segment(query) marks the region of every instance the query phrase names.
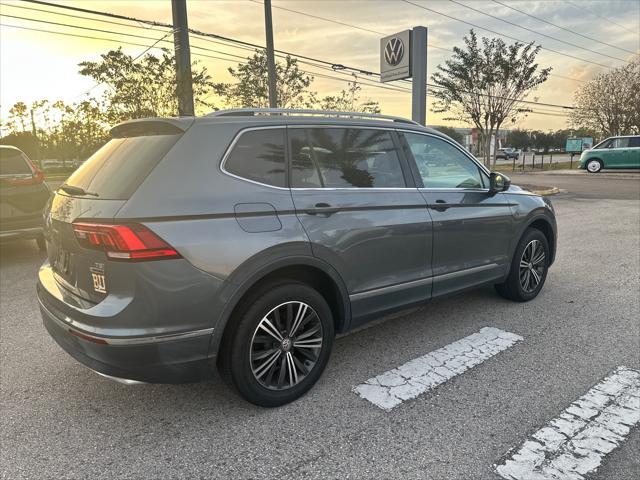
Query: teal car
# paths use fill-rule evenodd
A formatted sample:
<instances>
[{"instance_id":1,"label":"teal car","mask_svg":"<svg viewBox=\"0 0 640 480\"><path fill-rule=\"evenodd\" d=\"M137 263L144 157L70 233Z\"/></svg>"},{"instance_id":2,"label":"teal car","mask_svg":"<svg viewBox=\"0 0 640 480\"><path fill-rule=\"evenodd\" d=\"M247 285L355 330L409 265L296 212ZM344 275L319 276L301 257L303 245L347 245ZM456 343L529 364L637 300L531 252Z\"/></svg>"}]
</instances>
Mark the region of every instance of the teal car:
<instances>
[{"instance_id":1,"label":"teal car","mask_svg":"<svg viewBox=\"0 0 640 480\"><path fill-rule=\"evenodd\" d=\"M596 145L591 149L584 151L580 158L579 169L585 169L591 173L597 173L604 169L619 169L640 168L640 136L621 136L617 137L610 137Z\"/></svg>"}]
</instances>

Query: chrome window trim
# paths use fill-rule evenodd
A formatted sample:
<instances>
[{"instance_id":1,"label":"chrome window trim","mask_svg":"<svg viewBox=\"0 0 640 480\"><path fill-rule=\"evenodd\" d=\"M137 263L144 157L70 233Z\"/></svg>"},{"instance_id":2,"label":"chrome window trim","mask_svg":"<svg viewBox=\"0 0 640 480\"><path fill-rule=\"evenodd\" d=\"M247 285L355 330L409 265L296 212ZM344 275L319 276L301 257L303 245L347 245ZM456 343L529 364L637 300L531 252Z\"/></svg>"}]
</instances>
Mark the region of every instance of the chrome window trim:
<instances>
[{"instance_id":1,"label":"chrome window trim","mask_svg":"<svg viewBox=\"0 0 640 480\"><path fill-rule=\"evenodd\" d=\"M220 163L219 167L222 173L239 180L269 188L278 190L287 191L291 190L287 187L281 187L264 183L237 175L230 172L225 169L225 164L233 149L243 134L247 132L258 130L276 129L280 129L284 130L285 136L285 153L286 151L286 144L287 140L286 133L286 125L272 125L268 126L249 127L244 128L237 132L231 143L227 148ZM288 168L286 158L286 152L285 155L285 184L286 182L286 169Z\"/></svg>"},{"instance_id":2,"label":"chrome window trim","mask_svg":"<svg viewBox=\"0 0 640 480\"><path fill-rule=\"evenodd\" d=\"M414 130L402 129L396 128L396 131L404 133L410 133L427 136L439 139L447 143L448 143L459 151L470 160L486 174L489 180L491 172L480 162L476 158L463 148L442 136L428 132L423 132ZM421 190L434 190L441 191L445 190L460 191L471 190L488 192L489 188L483 189L449 187L445 188L425 187L417 187ZM414 163L415 159L413 159Z\"/></svg>"}]
</instances>

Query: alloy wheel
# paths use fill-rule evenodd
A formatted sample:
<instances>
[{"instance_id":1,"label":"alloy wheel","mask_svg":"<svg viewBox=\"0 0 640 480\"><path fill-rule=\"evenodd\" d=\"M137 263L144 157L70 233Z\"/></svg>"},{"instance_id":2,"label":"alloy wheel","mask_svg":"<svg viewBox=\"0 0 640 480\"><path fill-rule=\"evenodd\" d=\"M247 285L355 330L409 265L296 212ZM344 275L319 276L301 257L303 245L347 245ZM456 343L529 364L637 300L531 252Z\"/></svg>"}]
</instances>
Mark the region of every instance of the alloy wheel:
<instances>
[{"instance_id":1,"label":"alloy wheel","mask_svg":"<svg viewBox=\"0 0 640 480\"><path fill-rule=\"evenodd\" d=\"M546 256L544 247L539 240L533 240L527 244L524 250L520 261L519 274L520 284L523 290L527 293L532 293L537 289L543 277L546 266L545 260Z\"/></svg>"},{"instance_id":2,"label":"alloy wheel","mask_svg":"<svg viewBox=\"0 0 640 480\"><path fill-rule=\"evenodd\" d=\"M256 328L252 338L250 352L250 363L254 377L263 387L273 390L282 390L291 388L298 384L311 372L318 360L321 351L323 340L323 330L321 321L314 309L304 302L292 301L279 305L268 312L261 320Z\"/></svg>"},{"instance_id":3,"label":"alloy wheel","mask_svg":"<svg viewBox=\"0 0 640 480\"><path fill-rule=\"evenodd\" d=\"M601 168L601 163L595 160L591 160L587 165L587 170L588 168L589 172L594 173L598 172Z\"/></svg>"}]
</instances>

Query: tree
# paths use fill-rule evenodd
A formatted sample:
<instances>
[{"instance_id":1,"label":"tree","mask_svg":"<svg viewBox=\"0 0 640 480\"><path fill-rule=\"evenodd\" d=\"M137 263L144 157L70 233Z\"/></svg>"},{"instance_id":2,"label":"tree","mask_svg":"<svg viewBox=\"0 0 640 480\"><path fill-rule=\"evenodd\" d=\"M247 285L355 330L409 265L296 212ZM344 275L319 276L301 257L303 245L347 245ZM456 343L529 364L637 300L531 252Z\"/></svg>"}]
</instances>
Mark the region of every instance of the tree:
<instances>
[{"instance_id":1,"label":"tree","mask_svg":"<svg viewBox=\"0 0 640 480\"><path fill-rule=\"evenodd\" d=\"M446 126L438 126L433 128L448 136L457 142L461 144L462 144L464 139L462 134L455 130L454 128Z\"/></svg>"},{"instance_id":2,"label":"tree","mask_svg":"<svg viewBox=\"0 0 640 480\"><path fill-rule=\"evenodd\" d=\"M231 67L227 70L236 81L235 83L219 83L215 85L215 91L221 96L229 106L236 107L269 108L269 103L268 99L267 62L265 51L259 50L243 64L238 64L236 68ZM292 108L309 107L314 100L313 95L307 92L314 78L299 69L297 59L287 55L284 60L276 62L276 84L278 104L279 108Z\"/></svg>"},{"instance_id":3,"label":"tree","mask_svg":"<svg viewBox=\"0 0 640 480\"><path fill-rule=\"evenodd\" d=\"M507 136L506 141L506 145L515 148L525 150L532 146L532 140L530 135L528 131L519 129L515 129L510 131Z\"/></svg>"},{"instance_id":4,"label":"tree","mask_svg":"<svg viewBox=\"0 0 640 480\"><path fill-rule=\"evenodd\" d=\"M361 87L357 81L357 77L354 76L354 81L348 83L347 89L343 89L338 95L332 96L325 96L319 103L320 109L325 110L347 111L369 113L379 114L381 111L378 102L367 99L361 103L360 96Z\"/></svg>"},{"instance_id":5,"label":"tree","mask_svg":"<svg viewBox=\"0 0 640 480\"><path fill-rule=\"evenodd\" d=\"M78 64L81 68L79 73L107 86L102 99L106 109L106 119L111 125L126 120L154 116L177 116L176 74L175 57L169 50L163 49L160 58L149 53L138 59L124 53L120 47L101 55L101 60L96 62L85 61ZM205 67L200 68L195 61L192 68L194 99L196 107L206 108L209 112L215 107L205 100L215 86Z\"/></svg>"},{"instance_id":6,"label":"tree","mask_svg":"<svg viewBox=\"0 0 640 480\"><path fill-rule=\"evenodd\" d=\"M569 124L575 127L585 127L599 132L604 136L611 136L640 133L640 59L636 57L631 63L600 74L577 91L575 95L576 108L570 113Z\"/></svg>"},{"instance_id":7,"label":"tree","mask_svg":"<svg viewBox=\"0 0 640 480\"><path fill-rule=\"evenodd\" d=\"M468 36L464 38L465 48L454 47L454 56L437 67L438 71L432 75L432 80L439 88L433 89L433 94L437 100L433 108L433 112L453 114L451 119L471 123L479 130L484 148L485 162L490 167L489 151L492 135L496 133L507 119L515 120L520 113L517 108L518 102L524 99L537 87L547 79L551 68L540 69L535 60L540 48L532 43L526 44L518 42L508 45L500 38L491 39L483 37L480 45L475 31L471 30Z\"/></svg>"},{"instance_id":8,"label":"tree","mask_svg":"<svg viewBox=\"0 0 640 480\"><path fill-rule=\"evenodd\" d=\"M313 75L307 74L299 68L297 59L288 56L282 61L276 62L276 84L278 103L279 108L318 108L326 110L354 111L372 113L380 113L379 102L368 99L360 100L361 87L355 75L353 81L349 82L347 88L342 90L336 95L328 95L318 100L316 93L310 89L314 79ZM215 91L222 97L225 104L232 107L265 108L269 106L268 94L267 71L267 64L265 52L258 49L246 62L228 70L237 82L216 84Z\"/></svg>"}]
</instances>

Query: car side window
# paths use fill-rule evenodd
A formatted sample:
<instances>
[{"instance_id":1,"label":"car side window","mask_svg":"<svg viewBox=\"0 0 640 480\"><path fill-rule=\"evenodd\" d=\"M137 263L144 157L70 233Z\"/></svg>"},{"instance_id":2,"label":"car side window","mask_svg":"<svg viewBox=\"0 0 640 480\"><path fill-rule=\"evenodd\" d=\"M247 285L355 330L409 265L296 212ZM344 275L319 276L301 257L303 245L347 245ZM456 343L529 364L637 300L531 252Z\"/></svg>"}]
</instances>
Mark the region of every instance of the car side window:
<instances>
[{"instance_id":1,"label":"car side window","mask_svg":"<svg viewBox=\"0 0 640 480\"><path fill-rule=\"evenodd\" d=\"M269 128L265 129L249 130L240 134L224 164L224 168L227 172L242 178L277 187L286 187L285 142L285 133L284 128Z\"/></svg>"},{"instance_id":2,"label":"car side window","mask_svg":"<svg viewBox=\"0 0 640 480\"><path fill-rule=\"evenodd\" d=\"M335 188L401 188L406 187L397 149L389 131L381 129L353 128L290 128L289 133L292 163L291 168L291 183L294 188L316 187Z\"/></svg>"},{"instance_id":3,"label":"car side window","mask_svg":"<svg viewBox=\"0 0 640 480\"><path fill-rule=\"evenodd\" d=\"M636 147L634 148L640 147L640 137L631 137L629 140L629 147Z\"/></svg>"},{"instance_id":4,"label":"car side window","mask_svg":"<svg viewBox=\"0 0 640 480\"><path fill-rule=\"evenodd\" d=\"M425 187L430 188L485 188L488 184L488 180L475 163L457 148L446 141L433 136L410 133L403 133L414 158Z\"/></svg>"},{"instance_id":5,"label":"car side window","mask_svg":"<svg viewBox=\"0 0 640 480\"><path fill-rule=\"evenodd\" d=\"M614 141L613 148L628 148L629 144L629 139L630 138L627 137L623 138L616 138Z\"/></svg>"}]
</instances>

